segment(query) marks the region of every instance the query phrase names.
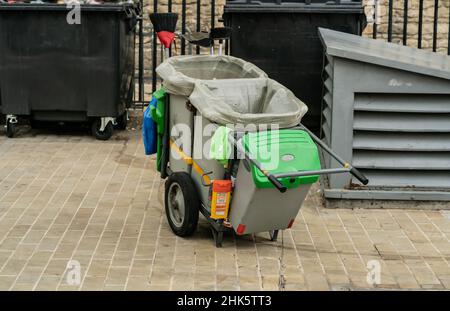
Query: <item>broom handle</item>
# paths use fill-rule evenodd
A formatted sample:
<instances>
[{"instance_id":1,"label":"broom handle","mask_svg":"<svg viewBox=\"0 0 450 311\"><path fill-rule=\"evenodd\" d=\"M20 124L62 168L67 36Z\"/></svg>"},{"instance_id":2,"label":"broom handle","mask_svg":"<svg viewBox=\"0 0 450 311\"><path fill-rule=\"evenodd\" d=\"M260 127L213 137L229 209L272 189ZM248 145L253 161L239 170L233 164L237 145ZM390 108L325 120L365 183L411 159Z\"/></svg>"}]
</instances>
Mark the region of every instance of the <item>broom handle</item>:
<instances>
[{"instance_id":1,"label":"broom handle","mask_svg":"<svg viewBox=\"0 0 450 311\"><path fill-rule=\"evenodd\" d=\"M165 48L164 51L165 53L164 60L168 59L170 56L170 48Z\"/></svg>"},{"instance_id":2,"label":"broom handle","mask_svg":"<svg viewBox=\"0 0 450 311\"><path fill-rule=\"evenodd\" d=\"M221 40L223 39L219 40L219 56L221 56L223 52L223 40Z\"/></svg>"}]
</instances>

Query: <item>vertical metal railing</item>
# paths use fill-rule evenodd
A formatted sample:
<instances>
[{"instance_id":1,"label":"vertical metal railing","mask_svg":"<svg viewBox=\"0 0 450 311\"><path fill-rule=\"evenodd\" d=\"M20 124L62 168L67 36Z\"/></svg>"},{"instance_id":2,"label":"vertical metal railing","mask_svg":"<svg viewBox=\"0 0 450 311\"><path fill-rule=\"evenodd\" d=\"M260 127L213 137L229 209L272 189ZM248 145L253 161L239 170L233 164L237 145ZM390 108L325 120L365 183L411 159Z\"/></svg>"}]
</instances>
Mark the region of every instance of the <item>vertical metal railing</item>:
<instances>
[{"instance_id":1,"label":"vertical metal railing","mask_svg":"<svg viewBox=\"0 0 450 311\"><path fill-rule=\"evenodd\" d=\"M172 0L168 0L168 6L167 10L170 14L172 12L172 8L173 4L172 5ZM172 56L172 45L169 49L169 56Z\"/></svg>"},{"instance_id":2,"label":"vertical metal railing","mask_svg":"<svg viewBox=\"0 0 450 311\"><path fill-rule=\"evenodd\" d=\"M216 8L215 0L211 0L211 10L210 14L211 18L210 25L211 25L211 29L215 27L215 6Z\"/></svg>"},{"instance_id":3,"label":"vertical metal railing","mask_svg":"<svg viewBox=\"0 0 450 311\"><path fill-rule=\"evenodd\" d=\"M182 4L181 21L181 30L183 35L187 34L186 33L186 0L182 0ZM183 36L181 39L181 54L184 55L186 54L186 41Z\"/></svg>"},{"instance_id":4,"label":"vertical metal railing","mask_svg":"<svg viewBox=\"0 0 450 311\"><path fill-rule=\"evenodd\" d=\"M157 85L156 67L157 65L157 47L158 49L156 32L154 29L153 33L152 52L152 92L156 91ZM153 12L157 12L158 10L158 1L154 0L153 7Z\"/></svg>"},{"instance_id":5,"label":"vertical metal railing","mask_svg":"<svg viewBox=\"0 0 450 311\"><path fill-rule=\"evenodd\" d=\"M442 51L443 45L442 41L445 40L445 34L440 33L442 24L449 22L448 31L448 38L445 47L449 56L450 54L450 6L449 9L449 21L442 20L444 15L442 10L447 7L445 1L435 0L431 2L432 8L432 16L425 16L426 7L425 6L425 0L419 0L418 10L417 15L411 13L413 3L409 0L387 0L386 4L387 8L387 12L386 16L377 16L381 0L373 0L374 9L373 28L372 37L375 39L383 38L389 42L395 41L404 45L411 45L411 41L415 39L410 32L410 28L415 29L409 26L413 23L417 23L417 48L421 49L428 46L433 52ZM381 19L386 27L378 27ZM397 26L402 25L402 30ZM402 14L397 14L402 11ZM381 32L383 29L385 32Z\"/></svg>"},{"instance_id":6,"label":"vertical metal railing","mask_svg":"<svg viewBox=\"0 0 450 311\"><path fill-rule=\"evenodd\" d=\"M388 42L392 42L393 26L393 1L395 0L389 0L388 5Z\"/></svg>"},{"instance_id":7,"label":"vertical metal railing","mask_svg":"<svg viewBox=\"0 0 450 311\"><path fill-rule=\"evenodd\" d=\"M434 8L434 12L433 31L433 37L432 42L433 40L433 51L436 52L437 50L437 39L438 27L439 9L439 0L435 0Z\"/></svg>"},{"instance_id":8,"label":"vertical metal railing","mask_svg":"<svg viewBox=\"0 0 450 311\"><path fill-rule=\"evenodd\" d=\"M215 0L211 0L211 10L210 15L211 19L210 22L211 28L212 30L215 26ZM214 42L212 42L212 46L211 50L213 53L214 49Z\"/></svg>"},{"instance_id":9,"label":"vertical metal railing","mask_svg":"<svg viewBox=\"0 0 450 311\"><path fill-rule=\"evenodd\" d=\"M196 31L199 32L201 31L201 0L197 0L196 5ZM196 49L196 54L200 54L200 48L197 44Z\"/></svg>"},{"instance_id":10,"label":"vertical metal railing","mask_svg":"<svg viewBox=\"0 0 450 311\"><path fill-rule=\"evenodd\" d=\"M448 43L447 54L450 55L450 4L449 7L449 15L448 26L449 24L448 31Z\"/></svg>"},{"instance_id":11,"label":"vertical metal railing","mask_svg":"<svg viewBox=\"0 0 450 311\"><path fill-rule=\"evenodd\" d=\"M139 29L139 44L138 49L139 47L138 56L138 94L138 100L141 104L144 100L144 92L145 94L144 85L144 44L143 21L143 0L140 0L139 3L141 16L138 23Z\"/></svg>"},{"instance_id":12,"label":"vertical metal railing","mask_svg":"<svg viewBox=\"0 0 450 311\"><path fill-rule=\"evenodd\" d=\"M372 37L373 39L377 39L378 30L379 16L379 0L374 0L373 3L374 8L373 19L373 24Z\"/></svg>"},{"instance_id":13,"label":"vertical metal railing","mask_svg":"<svg viewBox=\"0 0 450 311\"><path fill-rule=\"evenodd\" d=\"M408 0L404 0L403 19L403 45L407 45L408 35Z\"/></svg>"},{"instance_id":14,"label":"vertical metal railing","mask_svg":"<svg viewBox=\"0 0 450 311\"><path fill-rule=\"evenodd\" d=\"M133 91L132 96L131 102L129 107L133 109L142 108L145 104L145 65L144 61L145 51L145 38L148 34L145 29L147 28L144 22L144 0L139 0L135 2L138 9L138 14L136 17L136 26L134 32L134 42L133 42L135 54L134 65L135 70L134 71L132 90Z\"/></svg>"},{"instance_id":15,"label":"vertical metal railing","mask_svg":"<svg viewBox=\"0 0 450 311\"><path fill-rule=\"evenodd\" d=\"M422 48L422 44L423 26L423 16L424 0L420 0L419 5L419 10L418 29L418 48L420 49Z\"/></svg>"}]
</instances>

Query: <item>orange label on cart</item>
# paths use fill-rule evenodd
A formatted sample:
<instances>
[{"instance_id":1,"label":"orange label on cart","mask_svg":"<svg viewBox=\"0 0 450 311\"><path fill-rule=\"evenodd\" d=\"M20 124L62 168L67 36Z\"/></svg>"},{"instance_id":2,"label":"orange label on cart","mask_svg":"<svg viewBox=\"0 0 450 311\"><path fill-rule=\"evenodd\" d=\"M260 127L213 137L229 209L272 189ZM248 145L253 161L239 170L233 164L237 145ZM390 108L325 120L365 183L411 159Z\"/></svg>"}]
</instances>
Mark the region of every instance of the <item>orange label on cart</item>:
<instances>
[{"instance_id":1,"label":"orange label on cart","mask_svg":"<svg viewBox=\"0 0 450 311\"><path fill-rule=\"evenodd\" d=\"M212 183L211 211L211 218L216 219L224 219L228 217L228 212L231 194L232 188L232 184L231 180L213 180Z\"/></svg>"}]
</instances>

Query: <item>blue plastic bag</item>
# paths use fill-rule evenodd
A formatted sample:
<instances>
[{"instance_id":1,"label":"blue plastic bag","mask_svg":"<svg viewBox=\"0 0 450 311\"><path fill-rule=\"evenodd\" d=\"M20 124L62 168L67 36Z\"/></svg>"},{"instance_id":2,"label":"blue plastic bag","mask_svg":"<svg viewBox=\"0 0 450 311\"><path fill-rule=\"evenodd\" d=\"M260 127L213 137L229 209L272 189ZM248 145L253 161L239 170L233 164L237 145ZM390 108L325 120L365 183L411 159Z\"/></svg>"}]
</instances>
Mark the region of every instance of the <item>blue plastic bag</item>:
<instances>
[{"instance_id":1,"label":"blue plastic bag","mask_svg":"<svg viewBox=\"0 0 450 311\"><path fill-rule=\"evenodd\" d=\"M151 155L157 153L157 131L156 124L151 116L151 109L156 109L157 99L153 97L148 106L144 112L142 131L142 135L144 146L146 156L147 155Z\"/></svg>"}]
</instances>

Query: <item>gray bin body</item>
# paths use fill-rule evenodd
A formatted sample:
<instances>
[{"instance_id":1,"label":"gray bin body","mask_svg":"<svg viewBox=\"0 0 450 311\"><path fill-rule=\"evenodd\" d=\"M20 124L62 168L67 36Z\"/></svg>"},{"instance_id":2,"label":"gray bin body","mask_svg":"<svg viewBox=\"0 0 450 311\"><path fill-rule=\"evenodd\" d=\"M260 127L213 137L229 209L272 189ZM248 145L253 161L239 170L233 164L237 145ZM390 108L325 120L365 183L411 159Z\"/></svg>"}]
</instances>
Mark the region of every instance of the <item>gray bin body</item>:
<instances>
[{"instance_id":1,"label":"gray bin body","mask_svg":"<svg viewBox=\"0 0 450 311\"><path fill-rule=\"evenodd\" d=\"M170 139L174 142L175 148L171 148L169 155L169 167L172 172L185 172L189 174L196 186L201 203L206 210L210 211L209 191L210 187L206 186L202 182L202 176L189 165L185 161L176 150L177 149L183 152L186 156L190 157L203 169L205 173L210 173L208 176L212 179L223 179L225 172L224 167L217 161L208 157L208 151L210 147L210 135L203 135L205 128L212 123L199 113L188 109L188 97L180 95L170 95L170 117L169 121L171 132ZM185 139L181 139L183 130L189 130L192 136Z\"/></svg>"},{"instance_id":2,"label":"gray bin body","mask_svg":"<svg viewBox=\"0 0 450 311\"><path fill-rule=\"evenodd\" d=\"M243 234L281 229L282 230L288 228L294 221L305 199L312 184L303 184L296 188L288 189L285 193L281 194L276 188L257 188L253 180L252 174L242 159L239 165L229 216L230 222L236 231L240 225L245 225L245 230L239 234Z\"/></svg>"},{"instance_id":3,"label":"gray bin body","mask_svg":"<svg viewBox=\"0 0 450 311\"><path fill-rule=\"evenodd\" d=\"M320 35L325 48L326 55L322 127L323 139L333 150L362 171L370 180L369 186L364 187L350 175L341 174L326 176L323 183L325 197L332 199L429 200L450 200L450 57L416 49L359 37L320 28ZM334 167L338 164L324 154L325 166Z\"/></svg>"}]
</instances>

